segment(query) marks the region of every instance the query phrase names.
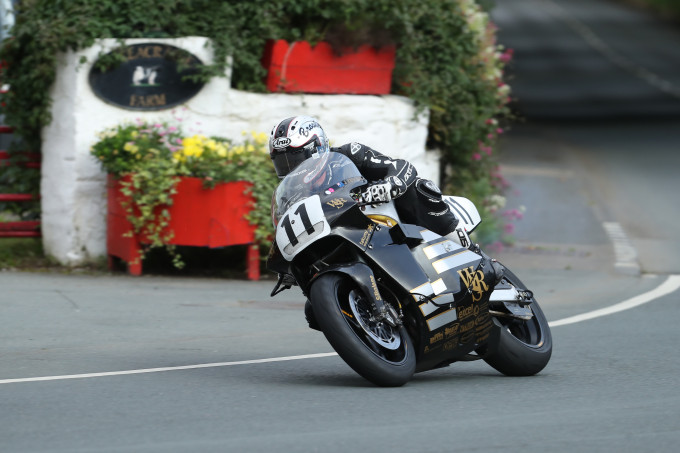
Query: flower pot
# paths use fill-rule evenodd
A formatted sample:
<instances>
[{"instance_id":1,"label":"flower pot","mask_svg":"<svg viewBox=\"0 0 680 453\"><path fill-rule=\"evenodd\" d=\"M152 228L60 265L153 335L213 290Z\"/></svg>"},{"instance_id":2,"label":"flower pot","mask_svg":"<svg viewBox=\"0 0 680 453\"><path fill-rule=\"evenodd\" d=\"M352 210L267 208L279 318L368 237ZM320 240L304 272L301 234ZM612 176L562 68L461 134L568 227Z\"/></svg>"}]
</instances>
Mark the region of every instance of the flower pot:
<instances>
[{"instance_id":1,"label":"flower pot","mask_svg":"<svg viewBox=\"0 0 680 453\"><path fill-rule=\"evenodd\" d=\"M341 55L336 55L328 43L322 41L313 47L306 41L287 42L283 40L267 41L262 64L269 70L266 81L267 88L273 92L296 92L342 94L390 94L392 71L394 67L396 47L390 46L377 50L372 46L364 45L355 50L349 49Z\"/></svg>"},{"instance_id":2,"label":"flower pot","mask_svg":"<svg viewBox=\"0 0 680 453\"><path fill-rule=\"evenodd\" d=\"M181 246L220 247L233 245L252 244L248 249L247 266L249 280L259 280L259 256L258 247L254 243L254 227L243 217L250 212L253 201L252 197L243 193L252 183L242 181L218 184L213 189L204 189L202 178L182 177L177 185L177 192L173 197L173 204L168 207L170 218L167 230L173 231L173 237L168 243ZM140 254L142 244L149 242L146 238L127 234L133 230L123 206L130 198L121 192L121 181L109 174L108 179L107 250L109 258L109 269L113 264L113 257L118 257L127 263L129 273L133 275L142 275L142 265Z\"/></svg>"}]
</instances>

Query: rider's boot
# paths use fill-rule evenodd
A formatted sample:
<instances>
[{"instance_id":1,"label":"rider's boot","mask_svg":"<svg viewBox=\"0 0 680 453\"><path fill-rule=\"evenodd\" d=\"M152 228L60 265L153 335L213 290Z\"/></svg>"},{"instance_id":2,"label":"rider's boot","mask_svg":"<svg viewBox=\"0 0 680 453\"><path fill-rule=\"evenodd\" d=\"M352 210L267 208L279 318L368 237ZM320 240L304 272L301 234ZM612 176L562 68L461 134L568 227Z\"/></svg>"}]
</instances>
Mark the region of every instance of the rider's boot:
<instances>
[{"instance_id":1,"label":"rider's boot","mask_svg":"<svg viewBox=\"0 0 680 453\"><path fill-rule=\"evenodd\" d=\"M467 234L461 234L456 230L446 235L445 237L464 247L467 247L471 250L482 255L483 258L489 262L494 272L494 286L501 282L505 273L505 267L495 259L493 259L481 250L478 244L472 244Z\"/></svg>"}]
</instances>

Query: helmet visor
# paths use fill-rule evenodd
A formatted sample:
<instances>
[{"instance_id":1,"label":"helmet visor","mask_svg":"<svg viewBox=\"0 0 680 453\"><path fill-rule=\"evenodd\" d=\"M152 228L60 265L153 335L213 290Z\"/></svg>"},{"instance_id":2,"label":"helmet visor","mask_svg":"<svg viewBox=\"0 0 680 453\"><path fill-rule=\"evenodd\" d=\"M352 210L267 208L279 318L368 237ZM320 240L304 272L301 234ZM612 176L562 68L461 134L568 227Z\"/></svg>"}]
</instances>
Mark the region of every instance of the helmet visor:
<instances>
[{"instance_id":1,"label":"helmet visor","mask_svg":"<svg viewBox=\"0 0 680 453\"><path fill-rule=\"evenodd\" d=\"M306 160L306 154L304 149L294 150L289 148L288 152L277 152L272 155L272 160L277 174L280 179L284 178L287 175L296 167L301 163Z\"/></svg>"}]
</instances>

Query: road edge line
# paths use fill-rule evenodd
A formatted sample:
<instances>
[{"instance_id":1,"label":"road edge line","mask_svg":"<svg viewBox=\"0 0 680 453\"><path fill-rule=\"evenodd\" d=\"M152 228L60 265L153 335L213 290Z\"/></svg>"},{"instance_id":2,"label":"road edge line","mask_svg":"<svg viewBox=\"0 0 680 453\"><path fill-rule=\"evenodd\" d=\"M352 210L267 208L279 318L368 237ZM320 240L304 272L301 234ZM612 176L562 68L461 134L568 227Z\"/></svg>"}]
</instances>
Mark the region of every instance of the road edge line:
<instances>
[{"instance_id":1,"label":"road edge line","mask_svg":"<svg viewBox=\"0 0 680 453\"><path fill-rule=\"evenodd\" d=\"M589 312L554 321L548 323L550 327L554 327L571 324L588 320L612 314L626 310L645 304L659 298L672 293L680 288L680 275L670 275L662 284L652 290L611 306Z\"/></svg>"}]
</instances>

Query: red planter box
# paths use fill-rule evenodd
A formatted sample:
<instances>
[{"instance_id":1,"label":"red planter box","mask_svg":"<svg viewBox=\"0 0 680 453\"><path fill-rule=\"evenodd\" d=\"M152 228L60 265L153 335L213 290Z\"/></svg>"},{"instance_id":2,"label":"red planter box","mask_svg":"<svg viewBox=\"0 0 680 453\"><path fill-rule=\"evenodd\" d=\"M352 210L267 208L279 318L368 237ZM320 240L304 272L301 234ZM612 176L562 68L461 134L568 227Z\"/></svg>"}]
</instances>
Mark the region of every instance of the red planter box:
<instances>
[{"instance_id":1,"label":"red planter box","mask_svg":"<svg viewBox=\"0 0 680 453\"><path fill-rule=\"evenodd\" d=\"M396 50L393 45L378 50L368 45L361 46L355 51L348 48L348 52L340 56L333 53L331 46L323 41L312 48L307 41L298 41L289 43L283 40L267 42L262 63L269 72L266 81L267 88L271 91L344 94L389 94Z\"/></svg>"},{"instance_id":2,"label":"red planter box","mask_svg":"<svg viewBox=\"0 0 680 453\"><path fill-rule=\"evenodd\" d=\"M243 181L219 184L214 189L204 189L202 178L181 177L177 187L177 192L173 197L173 203L169 208L171 217L168 228L174 232L174 237L169 243L182 246L222 247L232 245L253 244L248 250L247 265L249 280L259 280L259 254L257 245L254 245L254 227L243 217L248 213L253 202L252 197L242 193L251 183ZM121 182L109 174L108 181L107 249L109 257L109 269L113 264L112 256L119 257L128 264L128 272L133 275L142 275L142 266L140 255L141 245L146 241L136 235L124 237L132 228L122 204L130 198L121 193Z\"/></svg>"}]
</instances>

